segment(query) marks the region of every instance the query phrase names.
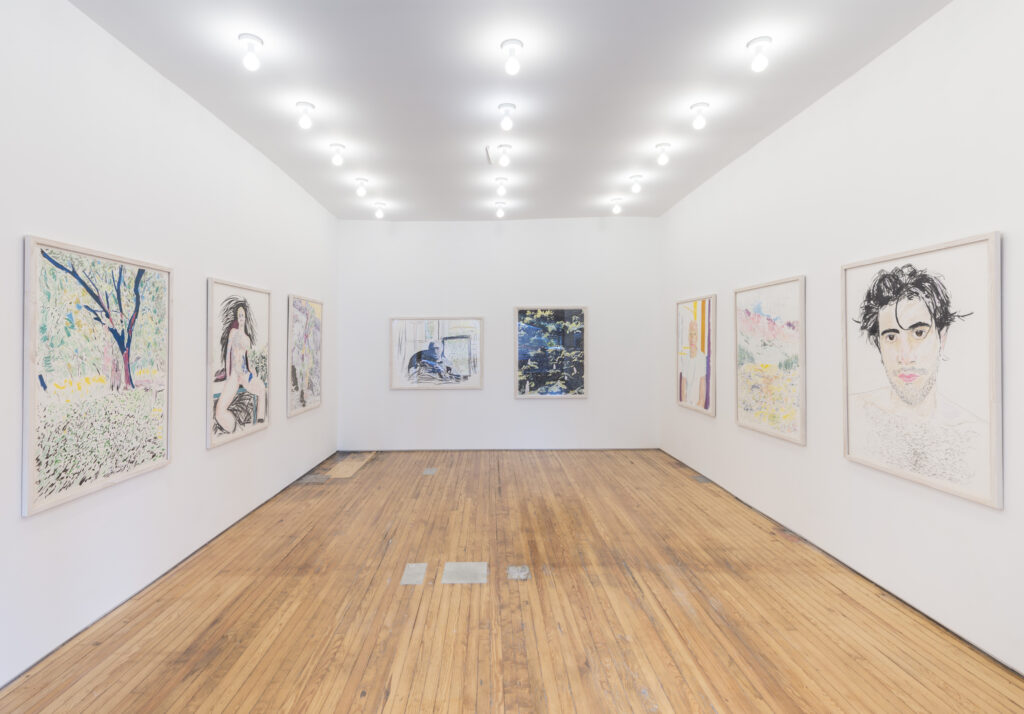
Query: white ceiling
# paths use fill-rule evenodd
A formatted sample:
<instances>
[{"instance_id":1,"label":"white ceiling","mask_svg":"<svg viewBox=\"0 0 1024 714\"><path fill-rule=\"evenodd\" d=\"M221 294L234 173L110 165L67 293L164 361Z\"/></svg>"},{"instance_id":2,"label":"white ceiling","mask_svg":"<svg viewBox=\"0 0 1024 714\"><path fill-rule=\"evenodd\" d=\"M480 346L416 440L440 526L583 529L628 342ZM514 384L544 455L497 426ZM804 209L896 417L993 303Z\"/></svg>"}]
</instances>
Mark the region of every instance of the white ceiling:
<instances>
[{"instance_id":1,"label":"white ceiling","mask_svg":"<svg viewBox=\"0 0 1024 714\"><path fill-rule=\"evenodd\" d=\"M370 218L373 201L386 201L389 220L477 220L494 218L495 176L509 177L508 219L608 216L612 196L623 196L624 215L655 217L940 9L950 0L395 0L167 0L71 0L77 7L264 153L339 218ZM262 68L253 74L243 69L237 36L245 31L263 37ZM772 35L771 64L763 74L751 73L745 43L758 35ZM520 75L506 76L498 44L512 36L525 42ZM514 163L506 170L486 164L484 146L511 143ZM690 126L690 104L709 101L708 127L699 133ZM297 127L296 101L315 103L314 128L305 132ZM498 103L518 104L515 128L507 134L499 129ZM334 141L347 145L346 162L341 168L331 165L328 145ZM672 159L665 168L655 165L655 143L670 142ZM370 179L369 195L363 200L354 194L356 176ZM628 176L644 174L644 192L630 193Z\"/></svg>"}]
</instances>

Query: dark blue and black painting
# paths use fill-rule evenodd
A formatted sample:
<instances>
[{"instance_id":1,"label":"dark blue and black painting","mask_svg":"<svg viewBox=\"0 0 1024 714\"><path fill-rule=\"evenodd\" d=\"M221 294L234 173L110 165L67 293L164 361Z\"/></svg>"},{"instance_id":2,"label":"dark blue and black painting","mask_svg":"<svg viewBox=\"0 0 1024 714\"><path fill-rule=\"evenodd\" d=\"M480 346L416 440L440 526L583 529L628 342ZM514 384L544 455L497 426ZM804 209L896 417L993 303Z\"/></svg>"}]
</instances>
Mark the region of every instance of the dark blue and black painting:
<instances>
[{"instance_id":1,"label":"dark blue and black painting","mask_svg":"<svg viewBox=\"0 0 1024 714\"><path fill-rule=\"evenodd\" d=\"M584 346L584 308L579 308L549 309L518 309L517 314L518 337L517 342L518 377L517 382L518 393L523 396L583 396L585 355Z\"/></svg>"}]
</instances>

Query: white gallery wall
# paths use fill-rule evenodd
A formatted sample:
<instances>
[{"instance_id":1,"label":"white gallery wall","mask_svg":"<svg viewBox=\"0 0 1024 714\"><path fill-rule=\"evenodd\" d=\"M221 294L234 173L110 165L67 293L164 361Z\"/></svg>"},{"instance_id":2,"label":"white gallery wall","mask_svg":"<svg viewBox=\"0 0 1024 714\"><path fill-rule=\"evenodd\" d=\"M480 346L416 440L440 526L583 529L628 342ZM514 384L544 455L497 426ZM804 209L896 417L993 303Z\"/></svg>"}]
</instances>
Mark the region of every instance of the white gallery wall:
<instances>
[{"instance_id":1,"label":"white gallery wall","mask_svg":"<svg viewBox=\"0 0 1024 714\"><path fill-rule=\"evenodd\" d=\"M285 417L285 297L290 291L328 301L328 319L334 308L335 220L266 158L63 0L6 0L0 4L0 26L11 28L0 48L0 242L5 335L0 361L9 386L0 420L3 473L0 490L0 684L5 683L62 642L144 586L335 450L337 438L337 392L326 391L322 407L290 419ZM172 268L170 465L27 518L20 513L23 240L28 233ZM270 428L211 451L205 447L205 348L206 278L211 276L266 288L272 292ZM325 384L335 385L332 325L326 325Z\"/></svg>"},{"instance_id":2,"label":"white gallery wall","mask_svg":"<svg viewBox=\"0 0 1024 714\"><path fill-rule=\"evenodd\" d=\"M1019 277L1024 274L1024 138L1024 94L1020 78L1024 55L1018 32L1024 25L1024 4L1016 0L957 0L689 196L666 215L666 257L661 266L663 291L660 306L659 416L662 448L1018 671L1024 672L1024 472L1024 380L1016 367L1024 350L1024 295ZM1005 508L1001 512L847 461L843 455L840 265L992 231L1003 233L1003 361ZM807 275L807 447L803 447L735 426L733 289L799 274ZM718 417L713 419L676 406L673 393L674 301L710 293L718 293Z\"/></svg>"},{"instance_id":3,"label":"white gallery wall","mask_svg":"<svg viewBox=\"0 0 1024 714\"><path fill-rule=\"evenodd\" d=\"M341 402L339 441L341 449L639 448L656 446L657 426L653 403L655 379L652 370L658 325L656 263L661 244L658 219L597 219L425 223L341 222L337 322ZM482 390L389 390L389 319L395 317L483 317ZM586 399L515 399L515 307L587 307Z\"/></svg>"}]
</instances>

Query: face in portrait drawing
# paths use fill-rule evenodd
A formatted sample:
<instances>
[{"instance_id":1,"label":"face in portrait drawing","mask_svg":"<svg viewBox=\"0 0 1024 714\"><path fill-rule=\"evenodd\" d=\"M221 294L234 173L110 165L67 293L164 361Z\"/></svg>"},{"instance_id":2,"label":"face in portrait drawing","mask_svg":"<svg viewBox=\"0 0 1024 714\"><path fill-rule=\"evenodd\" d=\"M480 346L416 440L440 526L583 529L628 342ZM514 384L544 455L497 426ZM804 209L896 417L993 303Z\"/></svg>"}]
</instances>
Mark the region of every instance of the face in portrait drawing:
<instances>
[{"instance_id":1,"label":"face in portrait drawing","mask_svg":"<svg viewBox=\"0 0 1024 714\"><path fill-rule=\"evenodd\" d=\"M222 332L220 341L221 353L221 368L214 380L220 383L220 396L216 403L214 429L216 433L232 433L241 425L264 422L266 415L266 386L257 373L251 355L256 340L257 326L252 317L248 301L242 297L230 296L221 305Z\"/></svg>"},{"instance_id":2,"label":"face in portrait drawing","mask_svg":"<svg viewBox=\"0 0 1024 714\"><path fill-rule=\"evenodd\" d=\"M876 350L889 387L853 395L851 413L851 434L858 433L860 445L869 457L900 469L952 482L966 481L975 476L970 454L985 448L976 442L983 436L980 419L940 395L940 370L946 345L957 322L969 317L970 313L956 313L951 306L951 297L942 277L909 264L877 273L866 292L856 321L864 338Z\"/></svg>"}]
</instances>

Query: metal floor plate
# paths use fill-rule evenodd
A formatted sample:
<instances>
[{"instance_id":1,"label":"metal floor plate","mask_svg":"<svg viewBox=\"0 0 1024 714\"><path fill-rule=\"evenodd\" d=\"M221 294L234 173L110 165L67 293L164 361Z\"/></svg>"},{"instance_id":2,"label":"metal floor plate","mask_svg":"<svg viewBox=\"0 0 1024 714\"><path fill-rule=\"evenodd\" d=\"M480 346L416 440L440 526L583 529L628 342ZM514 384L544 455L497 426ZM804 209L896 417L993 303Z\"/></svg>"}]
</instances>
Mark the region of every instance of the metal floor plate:
<instances>
[{"instance_id":1,"label":"metal floor plate","mask_svg":"<svg viewBox=\"0 0 1024 714\"><path fill-rule=\"evenodd\" d=\"M488 562L446 562L442 577L442 584L485 584L487 581L488 567Z\"/></svg>"},{"instance_id":2,"label":"metal floor plate","mask_svg":"<svg viewBox=\"0 0 1024 714\"><path fill-rule=\"evenodd\" d=\"M400 583L402 585L421 585L425 578L427 563L408 563L405 567Z\"/></svg>"}]
</instances>

